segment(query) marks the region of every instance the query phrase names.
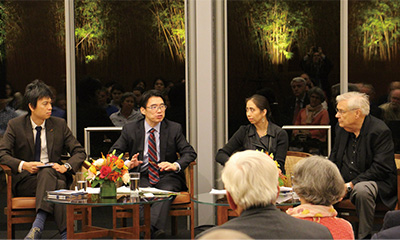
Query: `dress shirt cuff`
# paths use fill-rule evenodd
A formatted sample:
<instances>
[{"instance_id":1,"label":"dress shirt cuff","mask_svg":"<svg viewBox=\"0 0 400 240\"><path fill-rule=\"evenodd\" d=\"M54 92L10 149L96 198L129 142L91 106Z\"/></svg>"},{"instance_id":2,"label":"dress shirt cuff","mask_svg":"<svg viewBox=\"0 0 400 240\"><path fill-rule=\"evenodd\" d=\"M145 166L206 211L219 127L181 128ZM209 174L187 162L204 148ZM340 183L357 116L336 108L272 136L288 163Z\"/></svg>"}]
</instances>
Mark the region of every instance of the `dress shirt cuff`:
<instances>
[{"instance_id":1,"label":"dress shirt cuff","mask_svg":"<svg viewBox=\"0 0 400 240\"><path fill-rule=\"evenodd\" d=\"M179 169L174 172L177 173L181 171L181 167L179 163L177 162L172 163Z\"/></svg>"},{"instance_id":2,"label":"dress shirt cuff","mask_svg":"<svg viewBox=\"0 0 400 240\"><path fill-rule=\"evenodd\" d=\"M21 161L18 167L18 171L20 174L23 170L23 167L22 169L24 162L25 164L25 161Z\"/></svg>"}]
</instances>

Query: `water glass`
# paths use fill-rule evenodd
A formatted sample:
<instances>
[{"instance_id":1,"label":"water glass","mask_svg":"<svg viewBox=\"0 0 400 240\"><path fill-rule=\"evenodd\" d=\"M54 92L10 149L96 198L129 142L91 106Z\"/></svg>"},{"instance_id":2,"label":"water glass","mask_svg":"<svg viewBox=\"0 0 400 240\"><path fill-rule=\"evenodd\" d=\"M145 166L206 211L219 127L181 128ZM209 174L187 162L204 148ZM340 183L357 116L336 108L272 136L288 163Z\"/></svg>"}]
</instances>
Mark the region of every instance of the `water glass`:
<instances>
[{"instance_id":1,"label":"water glass","mask_svg":"<svg viewBox=\"0 0 400 240\"><path fill-rule=\"evenodd\" d=\"M86 191L87 189L87 181L85 177L83 172L77 172L75 176L76 177L77 187L78 191Z\"/></svg>"},{"instance_id":2,"label":"water glass","mask_svg":"<svg viewBox=\"0 0 400 240\"><path fill-rule=\"evenodd\" d=\"M132 191L135 192L139 192L140 177L140 173L138 172L134 172L130 173L130 189L132 193Z\"/></svg>"}]
</instances>

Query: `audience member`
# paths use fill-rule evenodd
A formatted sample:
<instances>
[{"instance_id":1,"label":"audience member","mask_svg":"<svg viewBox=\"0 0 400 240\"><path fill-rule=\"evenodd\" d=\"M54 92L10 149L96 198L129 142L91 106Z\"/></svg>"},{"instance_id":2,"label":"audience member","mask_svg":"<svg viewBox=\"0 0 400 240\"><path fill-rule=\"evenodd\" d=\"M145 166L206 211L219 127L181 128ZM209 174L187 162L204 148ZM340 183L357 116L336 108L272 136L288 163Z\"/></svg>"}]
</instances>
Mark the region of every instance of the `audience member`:
<instances>
[{"instance_id":1,"label":"audience member","mask_svg":"<svg viewBox=\"0 0 400 240\"><path fill-rule=\"evenodd\" d=\"M156 78L154 82L153 83L153 89L160 91L162 93L164 93L166 86L166 81L164 79L160 78Z\"/></svg>"},{"instance_id":2,"label":"audience member","mask_svg":"<svg viewBox=\"0 0 400 240\"><path fill-rule=\"evenodd\" d=\"M12 119L18 116L18 115L13 108L8 105L8 104L10 100L11 99L4 95L2 96L0 96L0 138L3 136L6 130L8 122Z\"/></svg>"},{"instance_id":3,"label":"audience member","mask_svg":"<svg viewBox=\"0 0 400 240\"><path fill-rule=\"evenodd\" d=\"M97 99L98 95L98 92L102 87L100 80L89 77L87 77L79 81L77 88L78 95L77 110L77 138L80 143L84 146L84 129L87 127L97 127L114 126L106 112L103 108L99 106ZM110 142L114 142L119 134L120 133L115 132L111 133L99 132L94 132L90 134L90 140L91 144L90 149L90 155L93 157L101 157L101 153L107 152L111 145Z\"/></svg>"},{"instance_id":4,"label":"audience member","mask_svg":"<svg viewBox=\"0 0 400 240\"><path fill-rule=\"evenodd\" d=\"M382 115L382 119L387 123L391 121L399 121L400 119L400 89L392 89L389 95L389 102L381 105L379 106L383 111Z\"/></svg>"},{"instance_id":5,"label":"audience member","mask_svg":"<svg viewBox=\"0 0 400 240\"><path fill-rule=\"evenodd\" d=\"M300 206L287 210L287 213L292 216L302 219L319 223L327 227L330 231L334 239L354 239L354 235L352 226L348 221L336 217L337 213L333 206L336 203L341 200L345 192L344 181L336 165L330 161L320 156L311 156L297 163L294 168L292 183L293 183L293 189L300 198L301 204Z\"/></svg>"},{"instance_id":6,"label":"audience member","mask_svg":"<svg viewBox=\"0 0 400 240\"><path fill-rule=\"evenodd\" d=\"M384 222L381 231L373 235L371 239L399 239L400 233L400 210L395 210L393 211L389 211L385 214L384 218Z\"/></svg>"},{"instance_id":7,"label":"audience member","mask_svg":"<svg viewBox=\"0 0 400 240\"><path fill-rule=\"evenodd\" d=\"M107 102L108 98L109 100L109 95L107 89L104 87L103 87L98 91L97 96L97 100L100 107L106 110L108 116L109 116L114 113L119 111L119 109L115 106L108 103Z\"/></svg>"},{"instance_id":8,"label":"audience member","mask_svg":"<svg viewBox=\"0 0 400 240\"><path fill-rule=\"evenodd\" d=\"M140 79L139 79L135 81L134 81L132 85L132 89L137 88L135 87L139 87L143 89L143 91L146 91L146 86L147 86L145 81Z\"/></svg>"},{"instance_id":9,"label":"audience member","mask_svg":"<svg viewBox=\"0 0 400 240\"><path fill-rule=\"evenodd\" d=\"M114 83L111 89L110 95L111 93L111 98L110 105L112 105L120 109L121 99L123 93L125 92L123 87L122 85L118 83Z\"/></svg>"},{"instance_id":10,"label":"audience member","mask_svg":"<svg viewBox=\"0 0 400 240\"><path fill-rule=\"evenodd\" d=\"M329 231L326 227L319 224L294 218L279 210L275 205L276 200L279 193L279 185L278 178L279 172L273 160L266 154L258 151L250 150L246 150L232 155L222 171L222 179L227 193L227 197L230 207L240 216L230 220L224 224L210 229L196 236L200 238L206 234L217 230L226 229L237 230L255 239L331 239L332 237Z\"/></svg>"},{"instance_id":11,"label":"audience member","mask_svg":"<svg viewBox=\"0 0 400 240\"><path fill-rule=\"evenodd\" d=\"M389 99L389 95L392 90L396 89L400 89L400 81L394 81L390 83L386 94L382 96L378 99L377 105L381 105L390 101Z\"/></svg>"},{"instance_id":12,"label":"audience member","mask_svg":"<svg viewBox=\"0 0 400 240\"><path fill-rule=\"evenodd\" d=\"M63 205L46 202L44 199L46 192L68 187L72 180L72 174L80 170L82 163L86 157L84 149L75 138L63 119L50 116L52 109L51 102L52 93L48 86L38 79L27 85L24 96L30 112L25 116L21 116L10 121L6 131L4 137L0 142L0 163L7 165L12 169L13 175L13 191L14 195L19 197L36 196L36 217L31 229L25 239L39 239L44 228L44 224L46 219L49 214L53 215L62 239L66 239L66 209ZM70 158L64 165L61 161L61 155L65 150L70 154ZM51 167L47 168L37 168L48 163L55 164Z\"/></svg>"},{"instance_id":13,"label":"audience member","mask_svg":"<svg viewBox=\"0 0 400 240\"><path fill-rule=\"evenodd\" d=\"M369 96L370 106L370 114L375 117L380 118L382 118L382 110L381 110L376 102L375 96L376 97L375 89L372 84L362 83L358 83L359 91L359 92L367 94Z\"/></svg>"},{"instance_id":14,"label":"audience member","mask_svg":"<svg viewBox=\"0 0 400 240\"><path fill-rule=\"evenodd\" d=\"M178 192L187 190L184 171L189 164L196 159L197 155L193 148L186 140L182 133L182 129L180 124L164 119L166 107L162 94L156 90L151 90L143 94L140 111L145 117L144 119L128 123L124 126L120 137L110 149L110 151L116 150L117 155L123 153L129 152L131 159L125 162L130 171L140 172L140 187L155 187L164 190ZM165 229L169 210L172 200L152 204L151 209L151 222L152 238L156 238L165 236Z\"/></svg>"},{"instance_id":15,"label":"audience member","mask_svg":"<svg viewBox=\"0 0 400 240\"><path fill-rule=\"evenodd\" d=\"M139 120L143 118L143 115L134 109L135 101L134 94L131 92L127 92L122 95L120 107L121 107L119 111L112 114L111 114L110 118L114 125L118 127L122 127L123 126L127 123L133 121Z\"/></svg>"},{"instance_id":16,"label":"audience member","mask_svg":"<svg viewBox=\"0 0 400 240\"><path fill-rule=\"evenodd\" d=\"M144 92L144 89L141 87L135 87L134 89L133 87L132 93L134 94L135 100L135 104L134 109L139 111L140 107L141 98Z\"/></svg>"},{"instance_id":17,"label":"audience member","mask_svg":"<svg viewBox=\"0 0 400 240\"><path fill-rule=\"evenodd\" d=\"M299 76L304 79L305 79L306 83L306 89L307 91L316 86L314 84L307 73L304 73Z\"/></svg>"},{"instance_id":18,"label":"audience member","mask_svg":"<svg viewBox=\"0 0 400 240\"><path fill-rule=\"evenodd\" d=\"M323 108L322 103L325 99L325 95L323 91L318 87L314 87L308 91L309 100L310 104L306 105L306 107L300 110L294 125L329 125L329 114L327 110ZM313 154L322 154L326 149L326 139L327 134L327 130L296 130L292 132L296 138L297 142L304 148L302 151L308 152L312 151Z\"/></svg>"},{"instance_id":19,"label":"audience member","mask_svg":"<svg viewBox=\"0 0 400 240\"><path fill-rule=\"evenodd\" d=\"M301 63L301 67L305 73L307 73L313 82L315 86L319 87L324 90L327 94L329 96L328 92L330 91L330 86L328 76L333 66L330 60L326 56L323 52L321 47L314 47L313 45L308 53L304 57Z\"/></svg>"},{"instance_id":20,"label":"audience member","mask_svg":"<svg viewBox=\"0 0 400 240\"><path fill-rule=\"evenodd\" d=\"M393 209L397 201L396 192L396 167L394 159L394 153L392 137L390 130L383 121L374 117L369 114L369 103L367 94L355 92L350 92L339 95L336 99L337 101L337 111L338 125L336 128L336 140L330 158L338 167L346 183L347 195L355 206L359 221L358 238L362 239L370 236L373 225L376 201L382 201L388 208Z\"/></svg>"},{"instance_id":21,"label":"audience member","mask_svg":"<svg viewBox=\"0 0 400 240\"><path fill-rule=\"evenodd\" d=\"M270 108L267 98L261 95L256 94L246 99L246 115L250 123L250 124L241 126L229 140L228 142L223 148L219 149L216 155L216 161L223 165L225 165L231 155L235 152L249 149L263 151L269 154L273 154L273 158L277 161L283 173L284 173L284 168L287 150L288 150L288 136L286 131L280 128L280 127L269 121Z\"/></svg>"},{"instance_id":22,"label":"audience member","mask_svg":"<svg viewBox=\"0 0 400 240\"><path fill-rule=\"evenodd\" d=\"M15 92L12 86L9 82L6 81L5 84L5 89L6 99L8 99L8 106L14 109L15 111L17 108L17 99L15 97L16 94L23 95L19 92Z\"/></svg>"},{"instance_id":23,"label":"audience member","mask_svg":"<svg viewBox=\"0 0 400 240\"><path fill-rule=\"evenodd\" d=\"M64 110L63 110L57 106L55 104L57 100L56 98L57 94L57 92L55 88L51 86L49 86L50 89L52 93L53 94L51 98L52 98L52 116L61 118L66 119L66 114Z\"/></svg>"},{"instance_id":24,"label":"audience member","mask_svg":"<svg viewBox=\"0 0 400 240\"><path fill-rule=\"evenodd\" d=\"M292 125L295 123L298 114L302 108L309 104L309 98L306 89L306 82L303 78L299 77L295 77L290 83L292 90L294 96L289 97L289 98L286 102L284 110L285 111L284 118L284 124L282 125Z\"/></svg>"}]
</instances>

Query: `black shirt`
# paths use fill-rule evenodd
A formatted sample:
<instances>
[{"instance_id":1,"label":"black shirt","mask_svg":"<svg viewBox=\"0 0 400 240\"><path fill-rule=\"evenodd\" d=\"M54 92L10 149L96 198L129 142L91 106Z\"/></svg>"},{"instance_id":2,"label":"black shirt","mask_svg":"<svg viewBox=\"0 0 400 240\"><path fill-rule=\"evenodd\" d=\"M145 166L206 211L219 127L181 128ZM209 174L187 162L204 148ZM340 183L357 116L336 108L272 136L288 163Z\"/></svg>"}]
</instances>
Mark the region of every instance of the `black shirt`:
<instances>
[{"instance_id":1,"label":"black shirt","mask_svg":"<svg viewBox=\"0 0 400 240\"><path fill-rule=\"evenodd\" d=\"M358 155L359 149L358 144L360 136L357 139L354 134L350 134L343 158L343 165L341 169L341 174L346 182L349 182L357 177L360 173L359 168L360 170Z\"/></svg>"}]
</instances>

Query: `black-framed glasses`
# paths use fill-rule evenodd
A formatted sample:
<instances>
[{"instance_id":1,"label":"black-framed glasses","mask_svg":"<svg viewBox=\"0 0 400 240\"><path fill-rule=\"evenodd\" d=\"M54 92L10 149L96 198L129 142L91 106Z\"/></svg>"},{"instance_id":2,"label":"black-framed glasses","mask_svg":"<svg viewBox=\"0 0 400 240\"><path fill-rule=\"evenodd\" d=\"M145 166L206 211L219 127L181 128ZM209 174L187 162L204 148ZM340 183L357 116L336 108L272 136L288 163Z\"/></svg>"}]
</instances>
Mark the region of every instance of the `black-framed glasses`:
<instances>
[{"instance_id":1,"label":"black-framed glasses","mask_svg":"<svg viewBox=\"0 0 400 240\"><path fill-rule=\"evenodd\" d=\"M357 108L353 109L345 110L343 110L335 108L336 112L341 115L345 114L346 113L352 111L357 110Z\"/></svg>"}]
</instances>

